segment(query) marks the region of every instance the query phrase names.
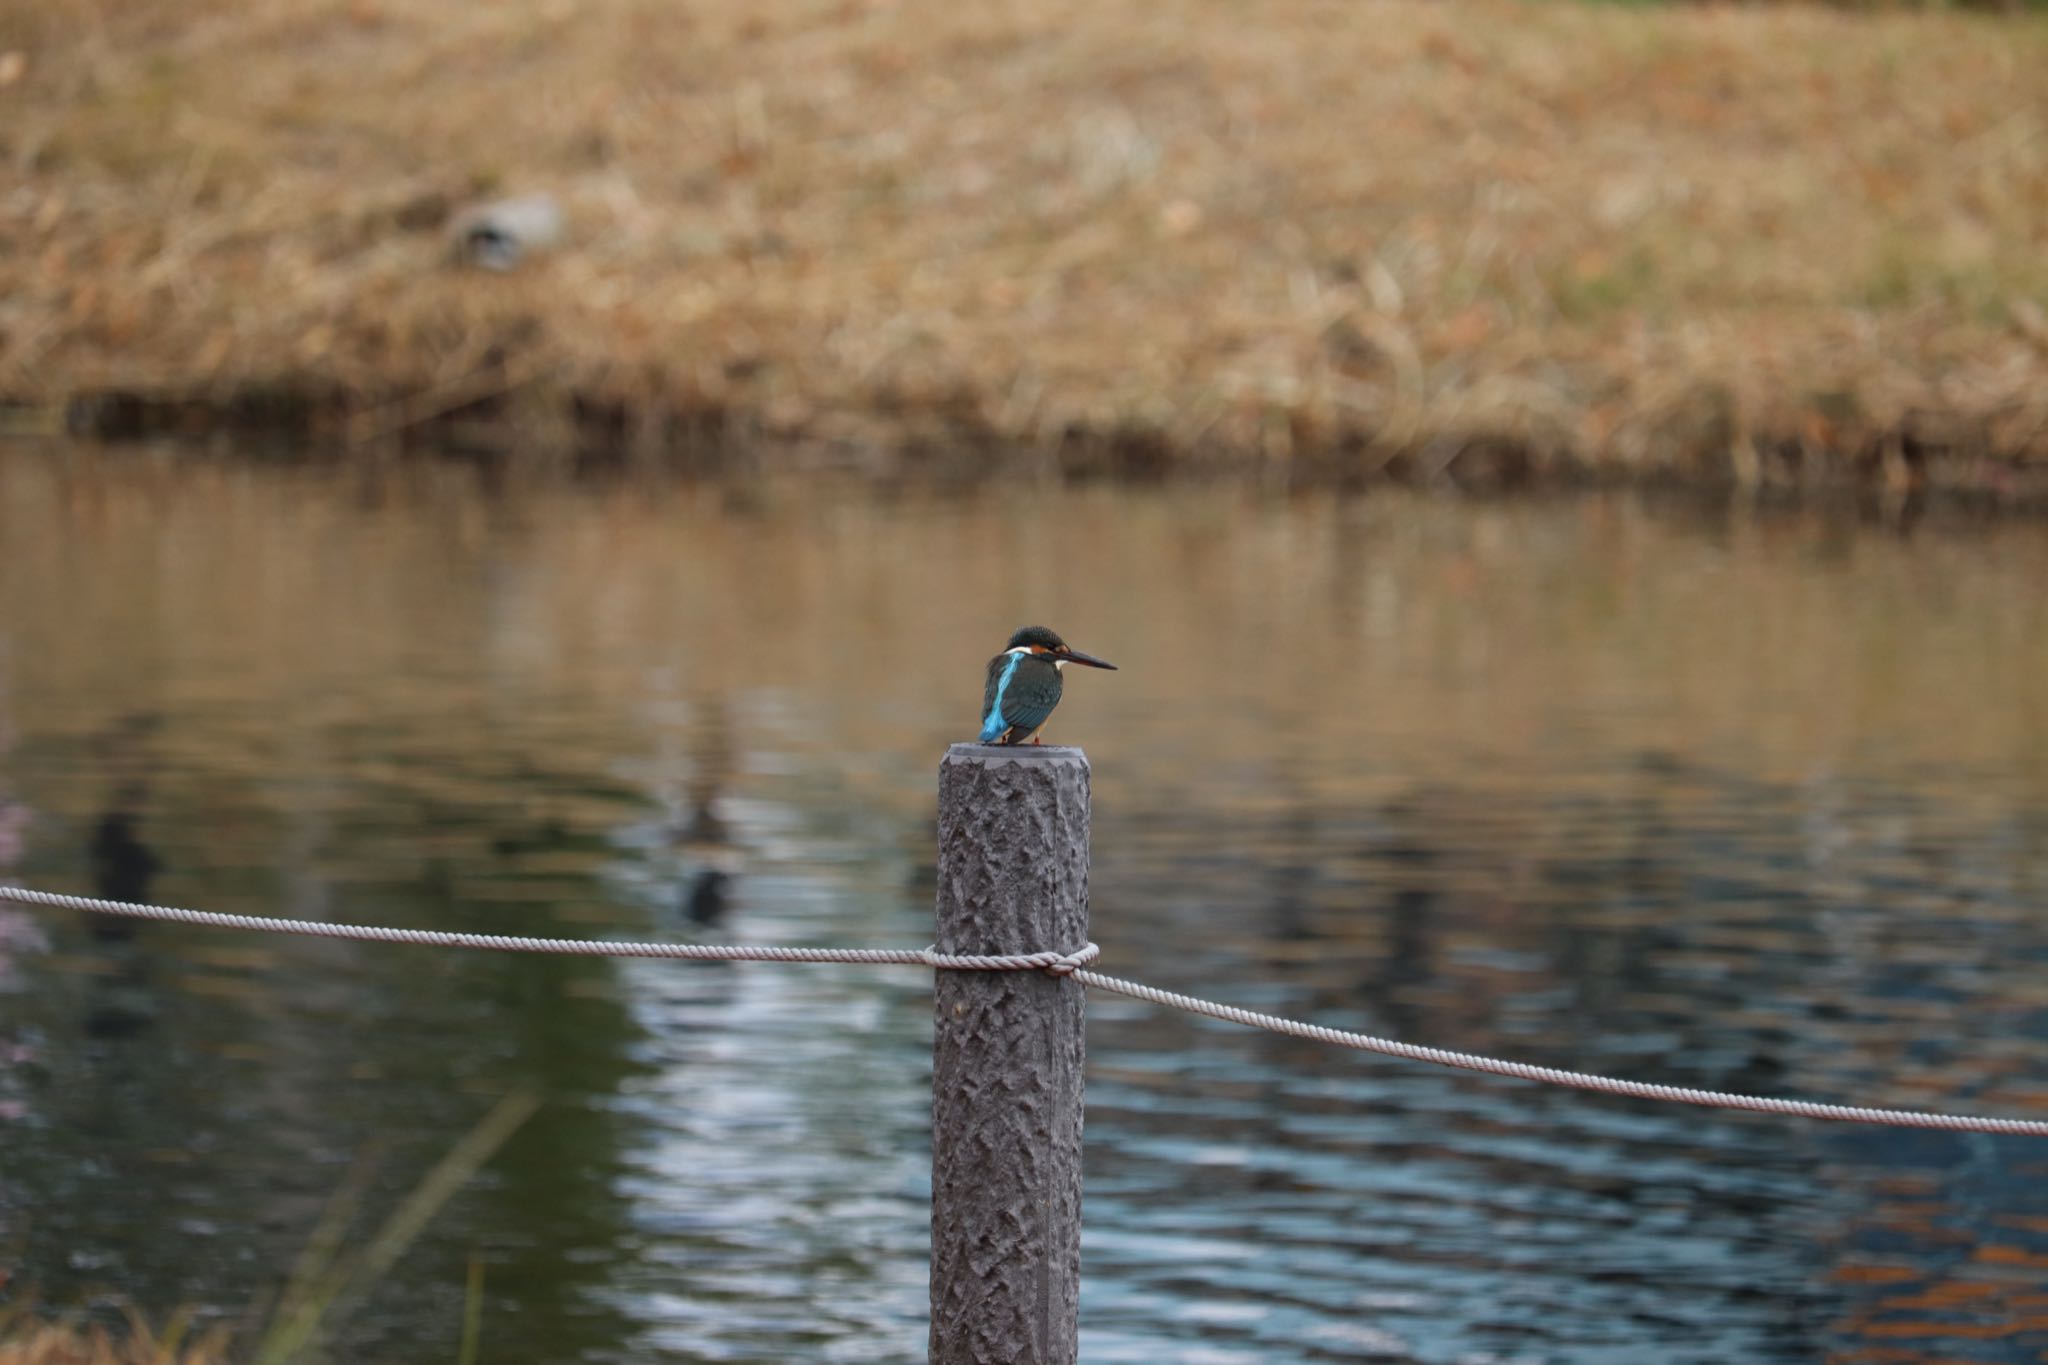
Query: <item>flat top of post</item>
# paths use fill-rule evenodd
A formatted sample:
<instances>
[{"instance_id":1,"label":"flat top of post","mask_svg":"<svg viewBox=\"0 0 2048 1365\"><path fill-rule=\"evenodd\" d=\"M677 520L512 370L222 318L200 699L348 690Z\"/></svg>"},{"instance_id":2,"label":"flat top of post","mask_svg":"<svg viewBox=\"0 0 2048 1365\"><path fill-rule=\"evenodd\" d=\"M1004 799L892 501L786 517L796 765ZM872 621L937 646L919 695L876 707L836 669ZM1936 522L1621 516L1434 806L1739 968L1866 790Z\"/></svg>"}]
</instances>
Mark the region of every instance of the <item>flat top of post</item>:
<instances>
[{"instance_id":1,"label":"flat top of post","mask_svg":"<svg viewBox=\"0 0 2048 1365\"><path fill-rule=\"evenodd\" d=\"M1087 767L1086 753L1078 746L1058 745L987 745L976 743L954 743L949 746L945 758L946 762L963 761L987 762L1000 761L1027 762L1078 762Z\"/></svg>"}]
</instances>

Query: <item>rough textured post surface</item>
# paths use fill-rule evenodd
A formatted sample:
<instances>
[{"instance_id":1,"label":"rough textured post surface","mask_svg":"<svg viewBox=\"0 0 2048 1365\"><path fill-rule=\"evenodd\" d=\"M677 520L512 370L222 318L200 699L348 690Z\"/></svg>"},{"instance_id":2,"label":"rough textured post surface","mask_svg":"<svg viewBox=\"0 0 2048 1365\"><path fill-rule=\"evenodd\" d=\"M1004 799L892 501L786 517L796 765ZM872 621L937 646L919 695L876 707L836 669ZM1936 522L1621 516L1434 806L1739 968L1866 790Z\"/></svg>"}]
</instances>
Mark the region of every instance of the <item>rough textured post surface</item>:
<instances>
[{"instance_id":1,"label":"rough textured post surface","mask_svg":"<svg viewBox=\"0 0 2048 1365\"><path fill-rule=\"evenodd\" d=\"M1085 987L1072 980L1034 972L939 971L936 975L930 1361L940 1365L1069 1365L1077 1360ZM940 768L937 948L956 955L1078 950L1088 939L1089 766L1081 749L1063 746L1000 746L952 745Z\"/></svg>"}]
</instances>

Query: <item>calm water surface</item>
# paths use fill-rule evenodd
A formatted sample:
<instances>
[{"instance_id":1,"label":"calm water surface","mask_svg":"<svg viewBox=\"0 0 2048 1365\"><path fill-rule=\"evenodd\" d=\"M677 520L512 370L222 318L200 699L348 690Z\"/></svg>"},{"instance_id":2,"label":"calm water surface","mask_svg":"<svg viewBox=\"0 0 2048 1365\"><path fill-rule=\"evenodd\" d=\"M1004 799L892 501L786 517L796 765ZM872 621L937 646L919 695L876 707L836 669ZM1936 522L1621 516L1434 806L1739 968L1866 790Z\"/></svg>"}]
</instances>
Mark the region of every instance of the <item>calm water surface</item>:
<instances>
[{"instance_id":1,"label":"calm water surface","mask_svg":"<svg viewBox=\"0 0 2048 1365\"><path fill-rule=\"evenodd\" d=\"M1415 1041L1659 1081L1867 1103L2048 1116L2048 529L2024 524L1889 531L1832 520L1594 500L1478 506L1411 496L1261 498L1241 492L1118 490L889 494L833 483L521 485L450 467L372 471L0 447L0 873L32 885L258 913L511 933L912 946L929 941L935 764L974 724L982 665L1014 625L1042 619L1123 668L1074 678L1051 736L1086 745L1095 768L1094 926L1111 972ZM929 980L916 970L552 960L263 938L0 909L0 1266L48 1302L259 1312L334 1207L358 1245L502 1094L530 1088L545 1104L365 1297L341 1310L338 1359L454 1360L472 1260L482 1266L487 1361L917 1361L925 1329ZM2030 1362L2048 1353L2048 1144L1728 1116L1585 1096L1347 1054L1099 997L1091 1001L1083 1357L1092 1362Z\"/></svg>"}]
</instances>

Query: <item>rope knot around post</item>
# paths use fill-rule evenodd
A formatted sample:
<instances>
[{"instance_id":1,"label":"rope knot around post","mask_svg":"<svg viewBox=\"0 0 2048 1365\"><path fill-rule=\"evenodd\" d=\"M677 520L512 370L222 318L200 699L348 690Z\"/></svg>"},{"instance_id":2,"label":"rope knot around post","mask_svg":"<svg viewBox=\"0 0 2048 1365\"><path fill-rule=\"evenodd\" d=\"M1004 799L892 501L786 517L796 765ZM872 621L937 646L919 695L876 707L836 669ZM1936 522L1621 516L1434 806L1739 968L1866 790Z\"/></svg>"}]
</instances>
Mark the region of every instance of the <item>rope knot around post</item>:
<instances>
[{"instance_id":1,"label":"rope knot around post","mask_svg":"<svg viewBox=\"0 0 2048 1365\"><path fill-rule=\"evenodd\" d=\"M1051 951L1012 955L968 955L940 953L935 946L926 948L920 956L924 964L940 970L981 971L1042 971L1057 978L1067 976L1096 962L1102 956L1098 944L1089 942L1073 953Z\"/></svg>"}]
</instances>

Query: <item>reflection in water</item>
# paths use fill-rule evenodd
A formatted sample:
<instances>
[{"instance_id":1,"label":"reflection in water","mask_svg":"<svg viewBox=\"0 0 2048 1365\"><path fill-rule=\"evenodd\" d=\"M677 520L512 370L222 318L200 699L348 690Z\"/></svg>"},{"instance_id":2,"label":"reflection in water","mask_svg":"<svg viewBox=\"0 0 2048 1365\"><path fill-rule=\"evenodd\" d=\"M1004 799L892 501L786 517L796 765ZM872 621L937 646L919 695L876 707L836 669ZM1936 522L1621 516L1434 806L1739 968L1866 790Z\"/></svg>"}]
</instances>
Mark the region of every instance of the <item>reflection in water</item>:
<instances>
[{"instance_id":1,"label":"reflection in water","mask_svg":"<svg viewBox=\"0 0 2048 1365\"><path fill-rule=\"evenodd\" d=\"M682 908L685 918L692 924L702 927L719 925L724 921L731 899L731 875L718 866L705 866L695 874L684 894Z\"/></svg>"},{"instance_id":2,"label":"reflection in water","mask_svg":"<svg viewBox=\"0 0 2048 1365\"><path fill-rule=\"evenodd\" d=\"M131 903L149 903L160 860L140 834L153 762L149 754L150 739L158 727L158 718L149 712L124 717L110 727L96 765L114 778L114 788L98 819L86 852L94 898ZM141 927L138 921L117 916L88 914L85 918L93 938L103 945L83 1026L88 1037L120 1038L148 1027L156 1017L148 954L133 944Z\"/></svg>"},{"instance_id":3,"label":"reflection in water","mask_svg":"<svg viewBox=\"0 0 2048 1365\"><path fill-rule=\"evenodd\" d=\"M94 1037L118 1037L145 1029L154 1018L149 981L149 958L134 946L139 922L113 915L87 915L91 935L102 945L100 960L103 971L94 977L95 996L85 1015L84 1031ZM95 897L146 904L157 858L137 834L138 813L117 803L101 816L88 851Z\"/></svg>"},{"instance_id":4,"label":"reflection in water","mask_svg":"<svg viewBox=\"0 0 2048 1365\"><path fill-rule=\"evenodd\" d=\"M734 784L733 731L729 714L719 697L705 698L698 707L698 723L693 727L689 772L683 786L687 816L671 843L684 862L687 880L678 904L683 915L693 926L706 927L722 924L730 907L734 878L741 865L737 846L718 808L723 793Z\"/></svg>"},{"instance_id":5,"label":"reflection in water","mask_svg":"<svg viewBox=\"0 0 2048 1365\"><path fill-rule=\"evenodd\" d=\"M0 463L0 658L10 662L8 788L39 815L16 876L58 888L118 886L217 909L531 934L676 934L772 943L920 944L930 939L933 773L944 744L973 730L983 641L1029 619L1058 619L1118 661L1126 685L1067 697L1060 723L1095 763L1094 935L1119 973L1328 1023L1645 1079L1891 1104L2047 1113L2048 843L2048 531L1918 524L1911 540L1822 519L1667 512L1624 499L1475 507L1407 497L1258 499L1220 491L1024 491L936 498L797 485L478 487L459 469L297 469L72 453ZM232 1313L275 1286L354 1162L376 1170L368 1226L507 1088L530 1086L550 1101L344 1328L348 1359L445 1359L455 1351L468 1258L486 1263L485 1351L548 1360L914 1360L923 1346L929 983L914 971L498 958L147 928L127 945L47 915L48 956L0 945L18 980L0 1039L0 1243L26 1245L23 1274L60 1302L110 1285L160 1312L185 1301ZM2034 1361L2048 1348L2038 1285L2048 1262L2048 1159L2031 1142L1814 1126L1605 1100L1366 1059L1097 997L1092 1004L1083 1352L1090 1361ZM151 1027L114 1037L89 1026L116 952L147 953Z\"/></svg>"},{"instance_id":6,"label":"reflection in water","mask_svg":"<svg viewBox=\"0 0 2048 1365\"><path fill-rule=\"evenodd\" d=\"M87 852L95 898L131 903L148 903L159 859L139 835L141 792L131 790L117 793L113 803L102 813ZM94 936L107 940L132 938L138 922L117 916L94 916L91 920Z\"/></svg>"},{"instance_id":7,"label":"reflection in water","mask_svg":"<svg viewBox=\"0 0 2048 1365\"><path fill-rule=\"evenodd\" d=\"M0 1016L0 1151L4 1151L7 1126L23 1123L30 1115L26 1075L38 1060L39 1049L10 1012ZM36 917L14 905L0 905L0 1000L24 988L31 959L47 951L48 941ZM6 763L12 744L6 671L0 667L0 883L11 884L24 846L29 822L27 807L13 796L5 781ZM0 1215L5 1213L4 1183L0 1183ZM0 666L5 663L5 649L0 647Z\"/></svg>"}]
</instances>

